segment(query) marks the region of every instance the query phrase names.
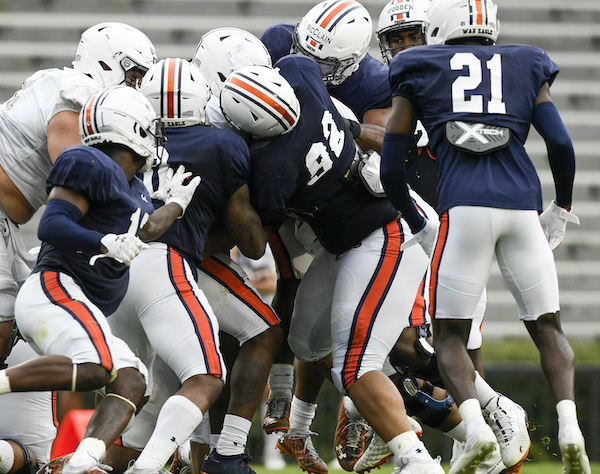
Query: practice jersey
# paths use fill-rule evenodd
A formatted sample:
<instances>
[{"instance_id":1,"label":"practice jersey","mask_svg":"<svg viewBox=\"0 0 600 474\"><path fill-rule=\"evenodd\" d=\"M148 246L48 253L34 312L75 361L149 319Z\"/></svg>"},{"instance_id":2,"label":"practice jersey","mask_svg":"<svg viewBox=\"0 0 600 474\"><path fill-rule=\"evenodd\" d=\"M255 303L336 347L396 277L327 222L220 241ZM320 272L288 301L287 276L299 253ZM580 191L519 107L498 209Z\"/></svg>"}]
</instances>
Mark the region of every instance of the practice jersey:
<instances>
[{"instance_id":1,"label":"practice jersey","mask_svg":"<svg viewBox=\"0 0 600 474\"><path fill-rule=\"evenodd\" d=\"M387 200L374 197L361 186L352 186L343 180L355 158L356 148L351 134L347 133L342 118L336 110L324 85L318 65L311 59L298 55L288 55L274 65L294 89L301 108L300 118L295 128L289 133L281 135L269 142L251 146L251 177L249 183L252 201L262 220L263 225L277 227L282 224L288 211L298 215L310 225L326 250L335 254L343 253L359 242L376 229L388 223L397 216L397 212Z\"/></svg>"},{"instance_id":2,"label":"practice jersey","mask_svg":"<svg viewBox=\"0 0 600 474\"><path fill-rule=\"evenodd\" d=\"M362 123L364 113L371 109L386 108L391 106L391 92L388 80L388 67L368 54L361 61L358 69L340 85L328 87L329 93L349 107ZM284 24L278 24L267 29L260 38L267 48L271 56L273 64L283 57L290 54L294 29L294 25Z\"/></svg>"},{"instance_id":3,"label":"practice jersey","mask_svg":"<svg viewBox=\"0 0 600 474\"><path fill-rule=\"evenodd\" d=\"M96 148L81 145L68 148L61 153L49 173L46 186L48 192L55 186L67 188L86 197L89 202L89 210L77 223L83 227L104 234L138 233L143 223L154 210L148 191L141 180L135 176L129 183L123 171L114 160ZM128 285L128 267L112 258L99 258L92 267L89 262L93 255L78 251L59 250L43 241L34 272L47 270L67 273L74 279L90 299L95 304L107 315L114 312L124 295Z\"/></svg>"},{"instance_id":4,"label":"practice jersey","mask_svg":"<svg viewBox=\"0 0 600 474\"><path fill-rule=\"evenodd\" d=\"M47 150L48 123L58 113L66 110L78 113L89 98L100 89L100 85L81 72L68 68L62 69L48 69L39 71L24 81L22 88L0 107L0 165L31 206L36 210L44 204L47 197L45 180L52 164Z\"/></svg>"},{"instance_id":5,"label":"practice jersey","mask_svg":"<svg viewBox=\"0 0 600 474\"><path fill-rule=\"evenodd\" d=\"M463 205L529 210L541 210L541 186L535 169L523 146L529 132L534 102L540 88L545 82L552 83L559 69L542 50L531 46L518 45L484 46L462 45L435 45L408 49L396 55L391 63L389 77L393 95L398 95L410 100L428 132L430 139L429 145L439 164L440 180L438 187L438 210L440 214L451 207ZM445 123L450 121L473 122L510 128L512 137L507 147L485 154L472 154L450 144L445 138Z\"/></svg>"},{"instance_id":6,"label":"practice jersey","mask_svg":"<svg viewBox=\"0 0 600 474\"><path fill-rule=\"evenodd\" d=\"M178 220L157 240L174 248L183 255L192 260L191 267L195 269L202 262L202 255L209 231L217 216L221 214L228 199L243 185L247 183L250 169L250 157L248 147L242 137L233 131L200 125L195 126L167 129L167 141L165 147L168 154L167 165L175 170L182 164L187 171L201 177L201 181L182 219ZM148 189L157 190L160 178L166 170L166 166L160 166L144 174L144 181ZM164 202L153 200L155 208L162 206Z\"/></svg>"}]
</instances>

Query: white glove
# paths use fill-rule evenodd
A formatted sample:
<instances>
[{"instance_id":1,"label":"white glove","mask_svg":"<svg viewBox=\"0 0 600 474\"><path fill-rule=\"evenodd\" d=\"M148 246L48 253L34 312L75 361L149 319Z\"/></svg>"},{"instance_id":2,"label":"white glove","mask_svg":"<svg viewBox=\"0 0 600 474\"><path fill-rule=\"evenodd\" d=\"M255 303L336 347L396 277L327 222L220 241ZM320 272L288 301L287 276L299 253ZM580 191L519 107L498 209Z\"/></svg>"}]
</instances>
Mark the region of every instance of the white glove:
<instances>
[{"instance_id":1,"label":"white glove","mask_svg":"<svg viewBox=\"0 0 600 474\"><path fill-rule=\"evenodd\" d=\"M543 213L539 216L541 224L552 250L556 249L561 243L564 238L566 229L567 222L571 222L578 225L580 224L578 217L565 209L559 206L553 201Z\"/></svg>"},{"instance_id":2,"label":"white glove","mask_svg":"<svg viewBox=\"0 0 600 474\"><path fill-rule=\"evenodd\" d=\"M137 256L140 251L149 247L148 245L139 239L136 235L128 233L124 234L107 234L102 238L100 242L108 251L107 253L93 256L90 260L90 265L93 266L98 258L104 258L109 257L129 266L133 258Z\"/></svg>"},{"instance_id":3,"label":"white glove","mask_svg":"<svg viewBox=\"0 0 600 474\"><path fill-rule=\"evenodd\" d=\"M414 234L412 238L405 242L401 246L401 252L418 243L421 245L428 257L431 257L436 241L438 230L438 226L426 219L425 218L425 223L422 229Z\"/></svg>"},{"instance_id":4,"label":"white glove","mask_svg":"<svg viewBox=\"0 0 600 474\"><path fill-rule=\"evenodd\" d=\"M195 191L201 180L199 176L194 177L187 185L183 185L183 181L193 174L190 172L186 172L184 166L181 164L174 174L172 168L168 169L166 177L162 182L158 189L153 195L154 199L164 200L165 204L173 203L177 204L182 208L182 212L179 218L182 217L193 196Z\"/></svg>"}]
</instances>

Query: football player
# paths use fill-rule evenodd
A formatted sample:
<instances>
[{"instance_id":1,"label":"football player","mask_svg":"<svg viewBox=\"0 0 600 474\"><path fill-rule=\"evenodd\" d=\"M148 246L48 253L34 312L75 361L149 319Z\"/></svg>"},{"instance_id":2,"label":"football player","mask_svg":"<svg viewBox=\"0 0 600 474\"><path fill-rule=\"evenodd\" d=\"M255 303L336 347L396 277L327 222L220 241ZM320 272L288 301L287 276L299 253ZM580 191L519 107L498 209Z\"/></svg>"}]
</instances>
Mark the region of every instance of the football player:
<instances>
[{"instance_id":1,"label":"football player","mask_svg":"<svg viewBox=\"0 0 600 474\"><path fill-rule=\"evenodd\" d=\"M22 89L0 107L0 147L3 151L0 157L0 224L4 236L0 241L0 338L0 360L7 356L14 315L14 301L18 289L28 276L35 259L25 248L18 225L26 223L45 202L47 197L45 182L48 171L58 156L66 147L81 144L78 125L78 114L87 99L100 88L121 84L135 85L149 66L156 61L154 46L145 34L129 25L118 23L102 23L89 28L82 34L71 68L40 70L25 80Z\"/></svg>"},{"instance_id":2,"label":"football player","mask_svg":"<svg viewBox=\"0 0 600 474\"><path fill-rule=\"evenodd\" d=\"M563 239L567 222L579 222L570 212L574 171L574 156L570 138L550 97L549 88L559 70L543 51L529 46L495 45L499 28L493 1L434 0L429 7L426 19L426 46L407 50L390 63L390 81L394 95L392 113L387 126L382 155L382 179L389 198L405 217L415 235L414 241L433 251L430 291L435 345L441 374L466 424L467 441L463 454L452 464L451 474L473 468L499 447L504 465L517 470L530 444L525 424L521 421L513 425L519 435L509 443L497 426L485 424L474 381L476 374L466 348L473 310L485 286L494 253L498 259L504 278L517 300L519 315L540 351L542 366L557 404L559 439L565 473L576 465L583 472L590 472L582 434L577 421L573 382L573 353L559 323L558 285L552 251ZM430 136L430 146L440 165L439 205L441 224L439 232L414 208L405 183L404 158L411 143L417 117L422 121ZM531 123L546 141L557 197L541 215L541 190L536 171L523 146ZM510 416L519 421L522 415L511 408ZM519 64L530 64L525 74Z\"/></svg>"},{"instance_id":3,"label":"football player","mask_svg":"<svg viewBox=\"0 0 600 474\"><path fill-rule=\"evenodd\" d=\"M161 235L184 211L198 182L194 181L185 186L177 175L170 181L165 205L154 213L146 187L134 174L151 165L156 158L156 141L162 138L160 123L151 105L141 93L128 86L115 86L99 91L88 100L79 115L79 128L82 141L90 146L70 146L57 158L47 178L48 200L38 228L38 235L42 243L36 266L18 294L15 309L17 324L26 341L43 357L0 371L0 393L46 390L90 391L106 387L106 397L98 404L81 442L71 458L63 458L64 472L77 473L104 469L99 464L106 450L124 429L144 399L146 368L124 342L112 335L105 316L114 312L126 290L131 260L146 246L140 239L151 240Z\"/></svg>"},{"instance_id":4,"label":"football player","mask_svg":"<svg viewBox=\"0 0 600 474\"><path fill-rule=\"evenodd\" d=\"M312 363L321 369L322 376L331 377L338 390L349 394L359 410L388 444L396 456L396 463L408 472L443 472L439 464L433 460L412 429L405 412L402 397L382 371L384 360L403 327L394 316L398 310L408 313L420 282L419 267L424 274L428 259L422 251L399 252L405 229L394 208L385 200L376 198L361 186L354 186L343 179L354 159L356 151L352 135L347 132L323 82L320 69L314 61L298 55L290 55L277 62L274 70L263 67L246 67L235 72L226 80L220 103L226 117L234 124L259 140L251 146L252 163L250 187L253 202L264 224L279 227L291 211L312 227L323 247L311 265L300 285L289 334L290 345L298 359ZM298 422L279 443L283 450L312 446L306 421L312 419L309 405L305 411L297 410ZM431 208L420 200L425 211Z\"/></svg>"}]
</instances>

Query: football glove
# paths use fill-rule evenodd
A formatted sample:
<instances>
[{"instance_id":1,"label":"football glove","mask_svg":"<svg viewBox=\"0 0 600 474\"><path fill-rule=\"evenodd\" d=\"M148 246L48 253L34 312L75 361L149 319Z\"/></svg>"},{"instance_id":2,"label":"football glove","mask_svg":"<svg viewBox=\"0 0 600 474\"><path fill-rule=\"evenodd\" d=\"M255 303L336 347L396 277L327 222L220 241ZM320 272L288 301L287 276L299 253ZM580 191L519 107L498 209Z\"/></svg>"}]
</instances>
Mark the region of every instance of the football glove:
<instances>
[{"instance_id":1,"label":"football glove","mask_svg":"<svg viewBox=\"0 0 600 474\"><path fill-rule=\"evenodd\" d=\"M542 227L547 238L551 249L554 250L559 246L564 238L566 229L567 222L571 222L578 225L580 224L579 218L564 208L557 205L555 201L553 201L543 213L539 216Z\"/></svg>"},{"instance_id":2,"label":"football glove","mask_svg":"<svg viewBox=\"0 0 600 474\"><path fill-rule=\"evenodd\" d=\"M139 239L136 235L127 233L123 234L109 234L104 235L100 241L103 246L108 250L107 253L93 256L90 260L90 265L93 266L98 258L112 258L126 265L130 265L131 261L136 257L141 250L148 248L148 245Z\"/></svg>"},{"instance_id":3,"label":"football glove","mask_svg":"<svg viewBox=\"0 0 600 474\"><path fill-rule=\"evenodd\" d=\"M178 218L183 216L187 207L191 201L195 191L201 180L199 175L190 180L188 184L184 185L183 182L193 174L190 172L186 172L184 166L181 164L174 174L172 167L168 169L166 177L162 182L158 189L153 195L154 199L164 200L165 204L174 203L179 205L182 209L182 213Z\"/></svg>"},{"instance_id":4,"label":"football glove","mask_svg":"<svg viewBox=\"0 0 600 474\"><path fill-rule=\"evenodd\" d=\"M436 241L438 230L438 226L426 219L425 222L421 229L413 235L413 237L401 245L401 252L418 243L421 245L428 257L431 257Z\"/></svg>"}]
</instances>

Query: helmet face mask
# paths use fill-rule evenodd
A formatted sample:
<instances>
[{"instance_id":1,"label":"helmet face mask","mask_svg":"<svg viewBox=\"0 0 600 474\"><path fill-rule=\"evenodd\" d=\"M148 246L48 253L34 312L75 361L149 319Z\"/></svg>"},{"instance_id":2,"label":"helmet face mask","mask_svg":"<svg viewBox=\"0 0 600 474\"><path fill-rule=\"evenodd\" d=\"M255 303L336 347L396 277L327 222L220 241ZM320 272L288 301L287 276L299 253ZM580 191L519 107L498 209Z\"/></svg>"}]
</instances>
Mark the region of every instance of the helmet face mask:
<instances>
[{"instance_id":1,"label":"helmet face mask","mask_svg":"<svg viewBox=\"0 0 600 474\"><path fill-rule=\"evenodd\" d=\"M98 82L103 88L121 84L136 87L147 70L157 59L154 46L145 34L133 27L122 23L108 22L96 25L85 31L82 35L72 63L73 68L82 72Z\"/></svg>"},{"instance_id":2,"label":"helmet face mask","mask_svg":"<svg viewBox=\"0 0 600 474\"><path fill-rule=\"evenodd\" d=\"M196 66L181 58L166 58L151 67L144 77L140 89L152 105L155 111L161 118L166 127L184 127L206 123L206 116L205 111L206 105L211 95L210 87L200 71Z\"/></svg>"},{"instance_id":3,"label":"helmet face mask","mask_svg":"<svg viewBox=\"0 0 600 474\"><path fill-rule=\"evenodd\" d=\"M327 0L316 5L303 17L294 30L292 52L303 54L318 62L322 70L325 84L335 86L339 85L358 69L360 61L366 56L369 47L372 34L371 18L367 10L359 3L353 0Z\"/></svg>"},{"instance_id":4,"label":"helmet face mask","mask_svg":"<svg viewBox=\"0 0 600 474\"><path fill-rule=\"evenodd\" d=\"M271 67L271 57L266 47L257 37L242 29L228 27L214 29L203 35L195 50L192 62L199 68L209 84L213 95L219 96L224 82L233 71L245 66L261 65Z\"/></svg>"},{"instance_id":5,"label":"helmet face mask","mask_svg":"<svg viewBox=\"0 0 600 474\"><path fill-rule=\"evenodd\" d=\"M495 44L500 30L500 24L497 18L497 7L492 0L432 0L427 11L425 24L427 44L445 44L472 40L482 43Z\"/></svg>"},{"instance_id":6,"label":"helmet face mask","mask_svg":"<svg viewBox=\"0 0 600 474\"><path fill-rule=\"evenodd\" d=\"M156 115L149 101L138 91L130 87L122 85L100 90L89 99L82 109L79 115L79 129L82 142L86 145L92 146L104 143L123 145L140 157L144 164L139 171L142 172L150 169L158 158L156 154L157 147L164 145L166 140L164 136L164 124Z\"/></svg>"},{"instance_id":7,"label":"helmet face mask","mask_svg":"<svg viewBox=\"0 0 600 474\"><path fill-rule=\"evenodd\" d=\"M379 19L376 33L382 56L388 65L396 53L404 49L425 44L425 33L424 29L426 12L429 4L429 0L391 0L384 8L381 13ZM403 40L394 42L394 38ZM402 43L397 46L393 46L394 43ZM420 38L416 39L418 31Z\"/></svg>"},{"instance_id":8,"label":"helmet face mask","mask_svg":"<svg viewBox=\"0 0 600 474\"><path fill-rule=\"evenodd\" d=\"M264 66L248 66L234 71L227 79L223 87L220 98L221 109L228 122L235 128L260 139L274 137L292 131L300 119L300 104L291 85L279 74L278 70Z\"/></svg>"}]
</instances>

